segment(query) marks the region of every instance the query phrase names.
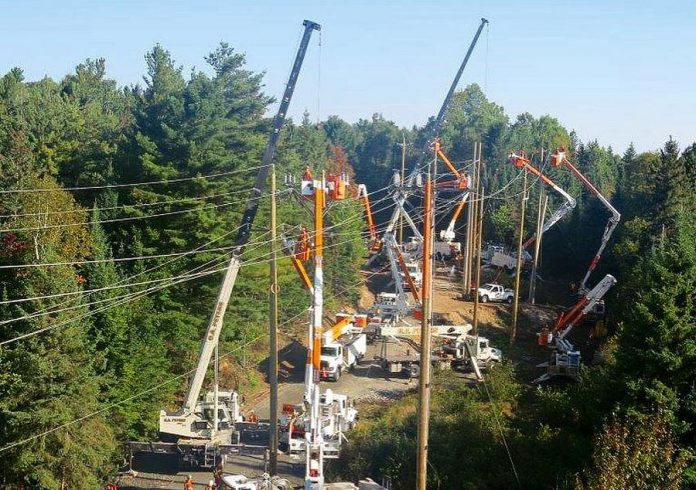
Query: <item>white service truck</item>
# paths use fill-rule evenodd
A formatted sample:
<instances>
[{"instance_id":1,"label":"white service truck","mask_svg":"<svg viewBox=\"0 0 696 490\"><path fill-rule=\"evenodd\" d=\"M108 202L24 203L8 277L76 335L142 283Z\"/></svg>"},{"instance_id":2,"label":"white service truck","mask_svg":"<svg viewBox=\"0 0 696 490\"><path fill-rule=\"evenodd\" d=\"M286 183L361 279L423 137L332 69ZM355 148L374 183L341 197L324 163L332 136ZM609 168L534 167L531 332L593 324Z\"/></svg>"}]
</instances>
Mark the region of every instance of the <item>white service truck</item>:
<instances>
[{"instance_id":1,"label":"white service truck","mask_svg":"<svg viewBox=\"0 0 696 490\"><path fill-rule=\"evenodd\" d=\"M338 381L343 371L348 370L355 366L363 358L366 353L367 347L367 336L363 333L358 334L350 334L344 335L332 342L324 344L321 349L319 377L323 380L329 379L334 381Z\"/></svg>"},{"instance_id":2,"label":"white service truck","mask_svg":"<svg viewBox=\"0 0 696 490\"><path fill-rule=\"evenodd\" d=\"M502 350L490 346L490 341L486 337L467 335L463 336L444 343L442 347L443 352L453 358L453 367L459 367L463 365L468 365L472 357L476 360L480 367L484 367L494 362L502 362Z\"/></svg>"},{"instance_id":3,"label":"white service truck","mask_svg":"<svg viewBox=\"0 0 696 490\"><path fill-rule=\"evenodd\" d=\"M492 283L488 283L478 288L478 293L479 299L482 303L486 303L492 301L512 303L514 298L514 291L509 288L505 288L501 285Z\"/></svg>"}]
</instances>

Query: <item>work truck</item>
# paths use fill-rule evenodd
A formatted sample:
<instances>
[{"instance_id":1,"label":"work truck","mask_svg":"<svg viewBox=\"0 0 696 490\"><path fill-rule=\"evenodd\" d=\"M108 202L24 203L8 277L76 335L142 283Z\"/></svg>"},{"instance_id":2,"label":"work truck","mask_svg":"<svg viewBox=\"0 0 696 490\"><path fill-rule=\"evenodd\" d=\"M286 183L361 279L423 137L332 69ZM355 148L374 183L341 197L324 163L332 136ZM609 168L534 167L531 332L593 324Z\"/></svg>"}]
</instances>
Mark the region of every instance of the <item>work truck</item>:
<instances>
[{"instance_id":1,"label":"work truck","mask_svg":"<svg viewBox=\"0 0 696 490\"><path fill-rule=\"evenodd\" d=\"M501 285L492 283L488 283L478 288L478 293L479 299L482 303L486 303L490 301L494 301L512 303L514 298L514 290L507 288L505 288Z\"/></svg>"},{"instance_id":2,"label":"work truck","mask_svg":"<svg viewBox=\"0 0 696 490\"><path fill-rule=\"evenodd\" d=\"M321 348L320 367L319 373L320 379L338 381L343 371L348 370L355 366L364 357L367 347L367 336L363 333L358 334L347 334L340 337L333 342L324 344Z\"/></svg>"}]
</instances>

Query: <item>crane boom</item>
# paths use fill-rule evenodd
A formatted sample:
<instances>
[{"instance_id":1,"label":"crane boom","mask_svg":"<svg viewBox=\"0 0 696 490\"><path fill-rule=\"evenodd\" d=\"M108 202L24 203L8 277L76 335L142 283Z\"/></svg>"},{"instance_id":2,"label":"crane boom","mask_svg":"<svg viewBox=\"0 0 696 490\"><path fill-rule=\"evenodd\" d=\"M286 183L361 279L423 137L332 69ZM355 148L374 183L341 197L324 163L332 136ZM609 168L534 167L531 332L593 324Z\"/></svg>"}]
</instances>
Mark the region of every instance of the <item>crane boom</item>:
<instances>
[{"instance_id":1,"label":"crane boom","mask_svg":"<svg viewBox=\"0 0 696 490\"><path fill-rule=\"evenodd\" d=\"M455 210L448 226L446 230L440 230L440 236L441 240L448 242L452 242L455 238L455 233L454 229L456 224L456 222L464 208L467 201L470 195L470 192L466 192L468 193L463 194L461 201Z\"/></svg>"},{"instance_id":2,"label":"crane boom","mask_svg":"<svg viewBox=\"0 0 696 490\"><path fill-rule=\"evenodd\" d=\"M558 340L562 340L567 336L571 329L579 323L594 307L617 282L613 275L607 274L593 289L585 294L574 306L559 314L554 324L552 333Z\"/></svg>"},{"instance_id":3,"label":"crane boom","mask_svg":"<svg viewBox=\"0 0 696 490\"><path fill-rule=\"evenodd\" d=\"M542 235L558 222L576 206L576 200L546 176L538 169L534 167L528 159L522 153L518 154L513 152L509 156L509 162L516 166L536 176L545 184L551 187L565 199L564 203L549 217L543 225L541 232ZM522 248L523 250L530 246L536 239L536 233L523 243Z\"/></svg>"},{"instance_id":4,"label":"crane boom","mask_svg":"<svg viewBox=\"0 0 696 490\"><path fill-rule=\"evenodd\" d=\"M464 70L477 43L484 26L488 24L488 19L482 18L479 26L463 60L452 82L439 111L428 130L423 148L407 179L407 187L412 187L419 170L429 156L431 151L430 147L432 138L438 135L445 119L446 114L450 107L456 88L458 85ZM405 189L397 189L398 196L393 196L398 205L394 210L388 227L385 233L391 233L397 222L401 214L405 214L402 210L402 206L408 198L410 193ZM406 184L401 181L401 185Z\"/></svg>"},{"instance_id":5,"label":"crane boom","mask_svg":"<svg viewBox=\"0 0 696 490\"><path fill-rule=\"evenodd\" d=\"M224 316L241 263L241 255L250 238L253 222L257 214L262 193L265 187L279 137L303 62L310 39L314 30L320 30L322 26L306 19L303 23L304 31L294 62L278 111L273 120L272 129L262 160L262 165L257 174L254 186L249 196L235 244L225 275L222 281L215 307L211 317L202 343L196 370L189 387L183 409L186 413L193 411L199 398L205 375L218 342Z\"/></svg>"},{"instance_id":6,"label":"crane boom","mask_svg":"<svg viewBox=\"0 0 696 490\"><path fill-rule=\"evenodd\" d=\"M481 17L481 22L462 62L454 78L438 113L431 126L423 149L419 158L411 171L409 179L411 181L430 154L430 140L438 135L440 131L451 102L464 70L477 43L484 26L488 24L488 20Z\"/></svg>"},{"instance_id":7,"label":"crane boom","mask_svg":"<svg viewBox=\"0 0 696 490\"><path fill-rule=\"evenodd\" d=\"M566 155L565 149L560 148L552 154L551 163L555 168L563 164L595 195L610 212L612 215L609 219L603 233L600 245L588 268L588 269L579 287L580 292L586 290L586 284L591 274L598 264L602 254L613 232L620 222L621 216L619 212L585 176L569 161Z\"/></svg>"}]
</instances>

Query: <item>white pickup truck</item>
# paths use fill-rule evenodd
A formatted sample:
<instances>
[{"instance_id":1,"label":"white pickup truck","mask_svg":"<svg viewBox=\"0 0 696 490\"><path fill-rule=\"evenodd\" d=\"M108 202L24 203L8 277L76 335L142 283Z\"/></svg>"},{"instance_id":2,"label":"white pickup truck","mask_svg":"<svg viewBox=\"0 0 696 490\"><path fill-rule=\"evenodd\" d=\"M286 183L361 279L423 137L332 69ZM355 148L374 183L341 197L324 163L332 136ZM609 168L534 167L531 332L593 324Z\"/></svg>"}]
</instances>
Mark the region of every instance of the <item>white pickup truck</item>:
<instances>
[{"instance_id":1,"label":"white pickup truck","mask_svg":"<svg viewBox=\"0 0 696 490\"><path fill-rule=\"evenodd\" d=\"M330 379L334 381L338 381L343 371L350 369L356 365L364 356L367 349L367 338L365 334L358 334L356 335L345 335L331 343L324 344L321 349L320 364L320 369L319 373L320 379Z\"/></svg>"},{"instance_id":2,"label":"white pickup truck","mask_svg":"<svg viewBox=\"0 0 696 490\"><path fill-rule=\"evenodd\" d=\"M482 303L486 303L490 301L496 301L512 303L514 298L514 293L512 289L506 288L498 284L489 283L478 288L478 292L479 298Z\"/></svg>"}]
</instances>

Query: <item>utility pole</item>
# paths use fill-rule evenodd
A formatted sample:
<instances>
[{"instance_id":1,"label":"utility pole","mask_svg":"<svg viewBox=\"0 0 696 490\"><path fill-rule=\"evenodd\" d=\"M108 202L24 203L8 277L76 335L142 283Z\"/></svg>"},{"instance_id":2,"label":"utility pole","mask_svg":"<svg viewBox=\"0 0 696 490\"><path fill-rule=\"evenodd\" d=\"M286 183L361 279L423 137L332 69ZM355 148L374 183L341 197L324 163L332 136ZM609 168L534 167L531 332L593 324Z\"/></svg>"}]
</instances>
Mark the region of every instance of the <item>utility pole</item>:
<instances>
[{"instance_id":1,"label":"utility pole","mask_svg":"<svg viewBox=\"0 0 696 490\"><path fill-rule=\"evenodd\" d=\"M435 172L437 161L437 155L434 162L428 169L428 175L425 186L423 234L423 266L422 299L421 340L419 390L419 403L417 441L417 490L427 490L427 463L430 405L430 375L431 367L430 360L432 313L432 263L433 229L434 220L433 213L433 180L432 176Z\"/></svg>"},{"instance_id":2,"label":"utility pole","mask_svg":"<svg viewBox=\"0 0 696 490\"><path fill-rule=\"evenodd\" d=\"M475 194L478 202L477 207L477 222L475 226L477 230L475 243L476 261L476 272L474 296L473 323L473 335L478 337L478 316L479 300L478 287L480 286L481 264L482 230L483 232L484 200L484 196L485 190L480 182L482 156L480 143L478 149L479 150L477 166L477 188L481 190Z\"/></svg>"},{"instance_id":3,"label":"utility pole","mask_svg":"<svg viewBox=\"0 0 696 490\"><path fill-rule=\"evenodd\" d=\"M467 211L467 224L465 246L462 268L463 288L463 294L464 298L468 297L470 291L471 279L471 261L473 245L472 244L473 238L475 234L472 229L474 221L474 217L473 210L476 203L476 199L471 199ZM477 154L477 142L474 142L474 153L472 162L475 167ZM474 178L474 186L476 185L475 174L475 170L472 168L472 175Z\"/></svg>"},{"instance_id":4,"label":"utility pole","mask_svg":"<svg viewBox=\"0 0 696 490\"><path fill-rule=\"evenodd\" d=\"M535 247L529 292L528 302L535 305L535 295L536 289L537 271L541 247L542 233L548 201L548 196L542 191L540 193L538 217L537 218L537 225Z\"/></svg>"},{"instance_id":5,"label":"utility pole","mask_svg":"<svg viewBox=\"0 0 696 490\"><path fill-rule=\"evenodd\" d=\"M270 173L271 183L271 208L270 225L271 229L270 250L270 301L269 308L270 312L269 339L269 354L268 375L270 386L270 437L269 441L270 461L269 473L273 476L277 475L278 435L278 351L277 334L278 312L278 296L279 292L277 272L277 237L276 176L275 165L271 165Z\"/></svg>"},{"instance_id":6,"label":"utility pole","mask_svg":"<svg viewBox=\"0 0 696 490\"><path fill-rule=\"evenodd\" d=\"M515 339L516 335L519 301L519 295L522 260L522 246L524 230L525 212L527 197L527 175L526 171L524 175L521 205L520 225L518 233L518 242L516 263L515 291L514 295L513 314L512 323L510 331L510 344L512 345Z\"/></svg>"},{"instance_id":7,"label":"utility pole","mask_svg":"<svg viewBox=\"0 0 696 490\"><path fill-rule=\"evenodd\" d=\"M402 158L401 163L400 180L402 186L404 184L405 174L406 145L405 133L402 132L402 142L400 145L402 149ZM403 217L399 214L399 244L403 244Z\"/></svg>"}]
</instances>

